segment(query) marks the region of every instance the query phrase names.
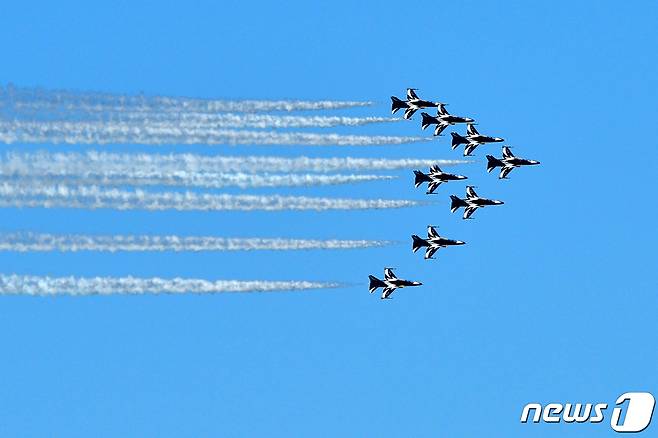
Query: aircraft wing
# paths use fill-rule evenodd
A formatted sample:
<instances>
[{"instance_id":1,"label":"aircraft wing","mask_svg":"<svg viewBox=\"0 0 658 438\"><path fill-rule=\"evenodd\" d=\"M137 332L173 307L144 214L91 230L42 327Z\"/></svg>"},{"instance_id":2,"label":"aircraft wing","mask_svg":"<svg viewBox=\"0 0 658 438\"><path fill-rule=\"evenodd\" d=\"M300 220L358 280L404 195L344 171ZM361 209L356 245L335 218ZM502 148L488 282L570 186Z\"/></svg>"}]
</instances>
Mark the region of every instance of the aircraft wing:
<instances>
[{"instance_id":1,"label":"aircraft wing","mask_svg":"<svg viewBox=\"0 0 658 438\"><path fill-rule=\"evenodd\" d=\"M480 144L476 142L470 142L465 146L464 155L465 156L470 156L471 154Z\"/></svg>"},{"instance_id":2,"label":"aircraft wing","mask_svg":"<svg viewBox=\"0 0 658 438\"><path fill-rule=\"evenodd\" d=\"M418 109L416 108L409 107L409 108L405 110L403 118L408 120L409 119L413 116Z\"/></svg>"},{"instance_id":3,"label":"aircraft wing","mask_svg":"<svg viewBox=\"0 0 658 438\"><path fill-rule=\"evenodd\" d=\"M505 179L510 172L515 168L511 166L504 166L501 170L499 177L501 179Z\"/></svg>"},{"instance_id":4,"label":"aircraft wing","mask_svg":"<svg viewBox=\"0 0 658 438\"><path fill-rule=\"evenodd\" d=\"M438 165L435 164L431 166L429 170L430 170L430 173L442 173L442 171Z\"/></svg>"},{"instance_id":5,"label":"aircraft wing","mask_svg":"<svg viewBox=\"0 0 658 438\"><path fill-rule=\"evenodd\" d=\"M390 295L394 292L396 288L390 287L386 287L385 289L384 287L381 297L381 299L389 299Z\"/></svg>"},{"instance_id":6,"label":"aircraft wing","mask_svg":"<svg viewBox=\"0 0 658 438\"><path fill-rule=\"evenodd\" d=\"M477 193L475 191L473 186L467 186L466 189L466 194L468 199L476 198L478 197Z\"/></svg>"},{"instance_id":7,"label":"aircraft wing","mask_svg":"<svg viewBox=\"0 0 658 438\"><path fill-rule=\"evenodd\" d=\"M384 272L384 276L386 280L390 280L397 279L397 278L393 272L393 270L389 268L385 268Z\"/></svg>"},{"instance_id":8,"label":"aircraft wing","mask_svg":"<svg viewBox=\"0 0 658 438\"><path fill-rule=\"evenodd\" d=\"M424 258L427 259L431 259L432 257L435 253L441 247L437 246L433 246L435 247L428 247L425 254Z\"/></svg>"},{"instance_id":9,"label":"aircraft wing","mask_svg":"<svg viewBox=\"0 0 658 438\"><path fill-rule=\"evenodd\" d=\"M508 146L503 146L502 150L503 158L513 158L514 156L511 150Z\"/></svg>"},{"instance_id":10,"label":"aircraft wing","mask_svg":"<svg viewBox=\"0 0 658 438\"><path fill-rule=\"evenodd\" d=\"M480 134L472 123L469 123L467 126L467 133L469 136L478 135Z\"/></svg>"},{"instance_id":11,"label":"aircraft wing","mask_svg":"<svg viewBox=\"0 0 658 438\"><path fill-rule=\"evenodd\" d=\"M428 184L428 189L426 193L428 194L432 194L438 188L441 183L441 181L433 181Z\"/></svg>"},{"instance_id":12,"label":"aircraft wing","mask_svg":"<svg viewBox=\"0 0 658 438\"><path fill-rule=\"evenodd\" d=\"M430 225L429 227L428 225L427 235L428 233L428 238L433 239L431 238L436 238L440 237L438 233L434 227Z\"/></svg>"},{"instance_id":13,"label":"aircraft wing","mask_svg":"<svg viewBox=\"0 0 658 438\"><path fill-rule=\"evenodd\" d=\"M449 125L450 124L444 123L438 123L436 127L434 133L435 136L439 136Z\"/></svg>"},{"instance_id":14,"label":"aircraft wing","mask_svg":"<svg viewBox=\"0 0 658 438\"><path fill-rule=\"evenodd\" d=\"M437 114L440 116L444 116L449 115L448 111L445 109L445 105L443 104L438 104L437 107Z\"/></svg>"},{"instance_id":15,"label":"aircraft wing","mask_svg":"<svg viewBox=\"0 0 658 438\"><path fill-rule=\"evenodd\" d=\"M419 100L419 98L416 93L415 90L416 89L408 88L407 91L407 100Z\"/></svg>"},{"instance_id":16,"label":"aircraft wing","mask_svg":"<svg viewBox=\"0 0 658 438\"><path fill-rule=\"evenodd\" d=\"M477 209L479 207L467 207L464 212L463 217L463 219L469 219L472 215Z\"/></svg>"}]
</instances>

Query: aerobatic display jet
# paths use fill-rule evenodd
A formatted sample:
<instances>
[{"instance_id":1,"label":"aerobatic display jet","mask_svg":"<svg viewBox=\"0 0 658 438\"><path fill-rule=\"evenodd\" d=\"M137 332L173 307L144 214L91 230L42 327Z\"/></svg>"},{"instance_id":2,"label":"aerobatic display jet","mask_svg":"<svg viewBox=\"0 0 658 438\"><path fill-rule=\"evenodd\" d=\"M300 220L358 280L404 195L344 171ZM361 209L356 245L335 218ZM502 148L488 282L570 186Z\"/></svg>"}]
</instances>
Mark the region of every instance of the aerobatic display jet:
<instances>
[{"instance_id":1,"label":"aerobatic display jet","mask_svg":"<svg viewBox=\"0 0 658 438\"><path fill-rule=\"evenodd\" d=\"M440 184L444 182L450 181L467 179L466 176L447 173L442 172L438 165L433 165L430 169L428 174L425 174L419 170L414 170L415 178L415 187L417 188L426 181L428 184L428 189L426 194L433 194Z\"/></svg>"},{"instance_id":2,"label":"aerobatic display jet","mask_svg":"<svg viewBox=\"0 0 658 438\"><path fill-rule=\"evenodd\" d=\"M445 104L439 103L437 106L437 116L432 116L425 112L421 113L422 118L421 129L424 130L431 125L437 125L434 132L434 136L438 136L442 133L444 129L451 125L454 125L458 123L471 123L475 120L471 118L451 115L445 108Z\"/></svg>"},{"instance_id":3,"label":"aerobatic display jet","mask_svg":"<svg viewBox=\"0 0 658 438\"><path fill-rule=\"evenodd\" d=\"M410 281L397 278L393 272L392 268L384 268L384 280L381 280L372 275L369 275L369 290L372 294L377 288L384 288L380 299L389 299L390 295L398 288L417 286L423 285L422 283L414 281Z\"/></svg>"},{"instance_id":4,"label":"aerobatic display jet","mask_svg":"<svg viewBox=\"0 0 658 438\"><path fill-rule=\"evenodd\" d=\"M503 201L486 199L479 197L475 191L473 186L466 186L466 198L462 199L454 195L450 195L451 201L451 212L454 212L461 207L465 208L463 219L469 219L478 208L493 205L501 205L505 203Z\"/></svg>"},{"instance_id":5,"label":"aerobatic display jet","mask_svg":"<svg viewBox=\"0 0 658 438\"><path fill-rule=\"evenodd\" d=\"M423 100L419 98L415 91L418 89L411 88L407 88L407 100L404 101L394 96L391 96L392 104L392 113L395 114L400 109L405 109L404 115L404 119L410 119L417 110L432 107L437 107L439 103Z\"/></svg>"},{"instance_id":6,"label":"aerobatic display jet","mask_svg":"<svg viewBox=\"0 0 658 438\"><path fill-rule=\"evenodd\" d=\"M465 137L453 132L451 133L452 137L452 149L454 149L461 144L465 144L464 156L468 156L480 145L487 143L500 142L504 141L503 138L487 136L480 134L472 123L467 124L467 133Z\"/></svg>"},{"instance_id":7,"label":"aerobatic display jet","mask_svg":"<svg viewBox=\"0 0 658 438\"><path fill-rule=\"evenodd\" d=\"M487 155L487 172L490 172L497 167L502 167L499 175L499 179L506 179L508 174L515 168L517 167L540 164L540 162L535 160L530 160L518 157L516 157L508 146L502 146L502 158L496 158L491 155Z\"/></svg>"},{"instance_id":8,"label":"aerobatic display jet","mask_svg":"<svg viewBox=\"0 0 658 438\"><path fill-rule=\"evenodd\" d=\"M441 248L446 248L447 246L462 245L466 243L464 241L448 239L440 236L436 230L432 225L428 225L427 239L423 239L416 235L412 235L412 250L414 253L423 247L427 247L424 258L427 259L433 259L433 254Z\"/></svg>"}]
</instances>

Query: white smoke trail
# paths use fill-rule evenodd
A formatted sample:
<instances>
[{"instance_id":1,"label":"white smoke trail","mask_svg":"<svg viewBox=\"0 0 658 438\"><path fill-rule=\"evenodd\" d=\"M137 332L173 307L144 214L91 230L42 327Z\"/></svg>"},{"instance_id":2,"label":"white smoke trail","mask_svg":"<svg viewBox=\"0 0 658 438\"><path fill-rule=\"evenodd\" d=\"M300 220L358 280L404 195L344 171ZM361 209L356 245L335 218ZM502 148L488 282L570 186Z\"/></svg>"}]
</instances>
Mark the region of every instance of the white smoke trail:
<instances>
[{"instance_id":1,"label":"white smoke trail","mask_svg":"<svg viewBox=\"0 0 658 438\"><path fill-rule=\"evenodd\" d=\"M227 251L287 250L303 250L320 249L329 250L380 247L392 244L393 242L377 240L323 240L301 239L265 238L229 238L209 236L145 235L57 235L41 233L9 233L0 235L0 251L28 252L35 251L43 252L48 251L74 252L81 251L104 251L108 252L129 251L172 251L176 252Z\"/></svg>"},{"instance_id":2,"label":"white smoke trail","mask_svg":"<svg viewBox=\"0 0 658 438\"><path fill-rule=\"evenodd\" d=\"M10 152L0 155L0 175L11 176L56 175L76 175L113 177L121 175L142 173L152 175L182 175L208 173L212 174L224 172L318 172L384 170L408 169L428 167L435 164L445 166L469 163L471 161L421 158L386 159L380 158L353 158L349 157L321 158L298 157L290 158L267 156L214 156L187 153L167 154L125 154L90 151L82 153L51 153L44 150L33 153Z\"/></svg>"},{"instance_id":3,"label":"white smoke trail","mask_svg":"<svg viewBox=\"0 0 658 438\"><path fill-rule=\"evenodd\" d=\"M36 88L19 88L11 86L0 88L0 104L16 112L33 112L38 111L55 112L62 111L89 114L120 112L167 113L195 112L200 113L233 112L297 111L316 110L328 110L370 106L373 102L361 101L345 101L323 100L315 101L293 100L227 100L135 95L122 95L93 92L76 92L61 90L47 90Z\"/></svg>"},{"instance_id":4,"label":"white smoke trail","mask_svg":"<svg viewBox=\"0 0 658 438\"><path fill-rule=\"evenodd\" d=\"M251 188L280 187L303 187L348 184L382 180L390 180L397 177L388 175L340 175L295 174L281 175L262 175L242 173L231 174L223 173L188 173L178 172L168 175L161 172L151 173L138 171L134 173L108 175L104 174L94 174L89 171L85 175L67 174L58 173L53 175L7 176L0 173L0 181L5 181L25 183L29 182L33 183L74 185L78 184L91 185L120 186L168 186L214 188L237 187L242 189Z\"/></svg>"},{"instance_id":5,"label":"white smoke trail","mask_svg":"<svg viewBox=\"0 0 658 438\"><path fill-rule=\"evenodd\" d=\"M258 131L218 129L211 127L189 128L172 123L135 124L116 122L42 122L6 121L0 123L0 142L7 143L19 142L24 143L89 144L145 144L152 145L175 144L203 144L210 145L223 144L234 145L245 144L260 145L361 146L399 144L432 141L426 137L349 135L293 132Z\"/></svg>"},{"instance_id":6,"label":"white smoke trail","mask_svg":"<svg viewBox=\"0 0 658 438\"><path fill-rule=\"evenodd\" d=\"M166 123L189 129L230 128L301 128L316 127L321 128L341 126L360 126L369 124L399 122L403 120L402 118L382 117L356 117L334 116L290 116L246 114L229 114L165 113L145 113L122 112L105 116L102 120L106 122L118 122L145 125L149 126ZM62 114L57 120L67 120L76 119Z\"/></svg>"},{"instance_id":7,"label":"white smoke trail","mask_svg":"<svg viewBox=\"0 0 658 438\"><path fill-rule=\"evenodd\" d=\"M170 279L157 278L115 277L52 277L44 276L8 275L0 274L0 295L72 295L76 296L126 294L133 295L156 294L205 294L251 292L301 291L308 290L341 287L339 283L329 283L305 281L250 281L222 280L212 281L201 279L174 278Z\"/></svg>"},{"instance_id":8,"label":"white smoke trail","mask_svg":"<svg viewBox=\"0 0 658 438\"><path fill-rule=\"evenodd\" d=\"M150 192L138 189L131 191L94 186L85 187L60 185L46 186L0 182L0 207L14 207L73 208L92 209L105 208L123 210L178 210L219 211L238 210L242 211L263 210L270 211L293 210L314 210L318 211L329 210L382 209L411 207L420 204L414 201L378 199L350 199L271 195L271 196L217 194L188 192Z\"/></svg>"}]
</instances>

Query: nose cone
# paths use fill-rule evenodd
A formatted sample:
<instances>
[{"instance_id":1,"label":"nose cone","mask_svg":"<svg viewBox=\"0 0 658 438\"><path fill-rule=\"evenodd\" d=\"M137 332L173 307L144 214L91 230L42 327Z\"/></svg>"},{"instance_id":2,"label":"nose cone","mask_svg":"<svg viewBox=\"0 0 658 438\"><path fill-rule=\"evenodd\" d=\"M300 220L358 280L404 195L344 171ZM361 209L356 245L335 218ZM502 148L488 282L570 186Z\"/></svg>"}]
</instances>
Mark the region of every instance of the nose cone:
<instances>
[{"instance_id":1,"label":"nose cone","mask_svg":"<svg viewBox=\"0 0 658 438\"><path fill-rule=\"evenodd\" d=\"M495 205L500 205L504 204L504 202L499 200L495 200L497 201L494 201Z\"/></svg>"},{"instance_id":2,"label":"nose cone","mask_svg":"<svg viewBox=\"0 0 658 438\"><path fill-rule=\"evenodd\" d=\"M530 160L530 164L535 165L539 165L540 163L539 161L535 160Z\"/></svg>"},{"instance_id":3,"label":"nose cone","mask_svg":"<svg viewBox=\"0 0 658 438\"><path fill-rule=\"evenodd\" d=\"M496 137L494 138L495 142L502 142L505 140L502 138Z\"/></svg>"},{"instance_id":4,"label":"nose cone","mask_svg":"<svg viewBox=\"0 0 658 438\"><path fill-rule=\"evenodd\" d=\"M411 284L414 286L419 286L423 284L420 282L415 282L415 281Z\"/></svg>"},{"instance_id":5,"label":"nose cone","mask_svg":"<svg viewBox=\"0 0 658 438\"><path fill-rule=\"evenodd\" d=\"M471 118L464 118L465 122L467 123L471 123L475 122L475 120Z\"/></svg>"},{"instance_id":6,"label":"nose cone","mask_svg":"<svg viewBox=\"0 0 658 438\"><path fill-rule=\"evenodd\" d=\"M462 180L469 178L467 176L459 175L458 175L457 179Z\"/></svg>"},{"instance_id":7,"label":"nose cone","mask_svg":"<svg viewBox=\"0 0 658 438\"><path fill-rule=\"evenodd\" d=\"M454 243L457 245L464 245L466 242L458 240Z\"/></svg>"}]
</instances>

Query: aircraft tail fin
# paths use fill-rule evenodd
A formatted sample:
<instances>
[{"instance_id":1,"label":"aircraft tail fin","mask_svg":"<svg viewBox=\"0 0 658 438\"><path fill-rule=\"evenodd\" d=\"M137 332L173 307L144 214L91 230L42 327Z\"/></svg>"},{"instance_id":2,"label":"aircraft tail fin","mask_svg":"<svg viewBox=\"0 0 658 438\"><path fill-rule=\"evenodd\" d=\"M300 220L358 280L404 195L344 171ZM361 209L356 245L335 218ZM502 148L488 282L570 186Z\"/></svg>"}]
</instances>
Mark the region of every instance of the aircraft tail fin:
<instances>
[{"instance_id":1,"label":"aircraft tail fin","mask_svg":"<svg viewBox=\"0 0 658 438\"><path fill-rule=\"evenodd\" d=\"M452 149L458 148L457 147L461 144L467 144L470 142L466 138L462 136L455 132L451 132L452 139L451 143Z\"/></svg>"},{"instance_id":2,"label":"aircraft tail fin","mask_svg":"<svg viewBox=\"0 0 658 438\"><path fill-rule=\"evenodd\" d=\"M386 287L386 284L381 280L372 275L369 275L369 292L372 293L378 288L381 287Z\"/></svg>"},{"instance_id":3,"label":"aircraft tail fin","mask_svg":"<svg viewBox=\"0 0 658 438\"><path fill-rule=\"evenodd\" d=\"M454 195L450 195L451 201L451 212L455 212L458 208L462 207L466 207L468 205L465 201Z\"/></svg>"},{"instance_id":4,"label":"aircraft tail fin","mask_svg":"<svg viewBox=\"0 0 658 438\"><path fill-rule=\"evenodd\" d=\"M418 236L416 235L412 235L412 252L416 253L415 252L422 247L428 246L426 241Z\"/></svg>"},{"instance_id":5,"label":"aircraft tail fin","mask_svg":"<svg viewBox=\"0 0 658 438\"><path fill-rule=\"evenodd\" d=\"M418 170L414 170L415 178L415 188L419 187L422 183L431 181L431 179L429 176Z\"/></svg>"},{"instance_id":6,"label":"aircraft tail fin","mask_svg":"<svg viewBox=\"0 0 658 438\"><path fill-rule=\"evenodd\" d=\"M486 155L487 161L487 170L488 174L490 172L497 167L501 167L505 164L503 162L496 158L491 155Z\"/></svg>"},{"instance_id":7,"label":"aircraft tail fin","mask_svg":"<svg viewBox=\"0 0 658 438\"><path fill-rule=\"evenodd\" d=\"M391 96L392 103L391 110L393 114L395 113L399 110L407 107L406 103L398 98L394 96Z\"/></svg>"},{"instance_id":8,"label":"aircraft tail fin","mask_svg":"<svg viewBox=\"0 0 658 438\"><path fill-rule=\"evenodd\" d=\"M422 120L421 129L424 130L428 127L434 122L434 118L427 113L425 112L421 112Z\"/></svg>"}]
</instances>

